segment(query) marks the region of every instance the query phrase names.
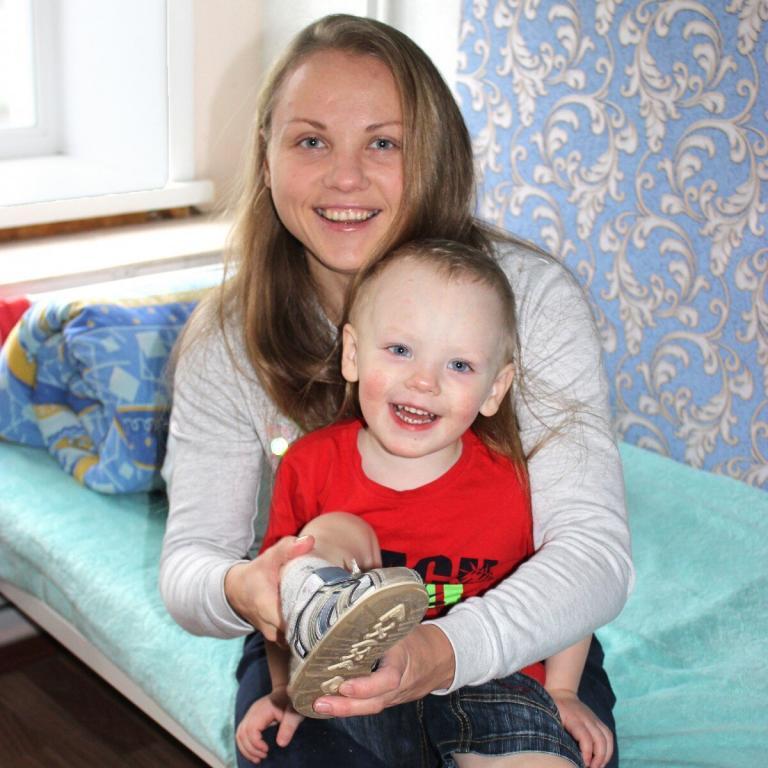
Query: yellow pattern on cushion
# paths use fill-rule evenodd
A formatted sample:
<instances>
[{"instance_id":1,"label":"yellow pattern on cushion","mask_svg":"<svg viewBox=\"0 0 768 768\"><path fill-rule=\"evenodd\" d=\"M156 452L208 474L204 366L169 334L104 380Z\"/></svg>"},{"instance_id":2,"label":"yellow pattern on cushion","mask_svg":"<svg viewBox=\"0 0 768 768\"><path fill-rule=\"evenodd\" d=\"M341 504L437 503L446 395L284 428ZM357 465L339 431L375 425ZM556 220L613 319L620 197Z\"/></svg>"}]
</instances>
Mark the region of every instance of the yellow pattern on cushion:
<instances>
[{"instance_id":1,"label":"yellow pattern on cushion","mask_svg":"<svg viewBox=\"0 0 768 768\"><path fill-rule=\"evenodd\" d=\"M36 418L40 420L50 418L68 410L65 406L57 404L39 404L32 406Z\"/></svg>"},{"instance_id":2,"label":"yellow pattern on cushion","mask_svg":"<svg viewBox=\"0 0 768 768\"><path fill-rule=\"evenodd\" d=\"M78 460L75 465L73 472L74 477L80 484L84 484L85 475L89 469L98 463L99 459L97 456L87 456Z\"/></svg>"},{"instance_id":3,"label":"yellow pattern on cushion","mask_svg":"<svg viewBox=\"0 0 768 768\"><path fill-rule=\"evenodd\" d=\"M88 435L80 435L73 438L69 437L63 437L52 445L53 452L73 449L88 453L92 453L94 448L93 440Z\"/></svg>"}]
</instances>

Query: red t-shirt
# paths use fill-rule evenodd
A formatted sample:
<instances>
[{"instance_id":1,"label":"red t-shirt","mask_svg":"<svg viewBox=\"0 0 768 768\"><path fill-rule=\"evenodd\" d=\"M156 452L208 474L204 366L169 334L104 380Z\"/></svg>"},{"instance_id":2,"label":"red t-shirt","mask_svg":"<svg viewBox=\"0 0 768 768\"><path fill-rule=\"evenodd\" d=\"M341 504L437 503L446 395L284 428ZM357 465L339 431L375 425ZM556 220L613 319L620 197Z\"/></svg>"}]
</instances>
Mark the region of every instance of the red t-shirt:
<instances>
[{"instance_id":1,"label":"red t-shirt","mask_svg":"<svg viewBox=\"0 0 768 768\"><path fill-rule=\"evenodd\" d=\"M405 565L419 572L430 594L429 619L440 615L461 600L479 595L503 580L533 553L532 526L529 497L512 462L487 448L471 430L462 437L463 447L461 457L445 474L428 484L412 490L396 491L374 482L364 474L357 444L360 421L347 421L310 433L294 443L282 458L276 477L268 526L263 545L264 550L285 535L296 535L308 521L325 512L342 511L362 517L376 532L382 552L383 566ZM543 663L522 670L544 683Z\"/></svg>"}]
</instances>

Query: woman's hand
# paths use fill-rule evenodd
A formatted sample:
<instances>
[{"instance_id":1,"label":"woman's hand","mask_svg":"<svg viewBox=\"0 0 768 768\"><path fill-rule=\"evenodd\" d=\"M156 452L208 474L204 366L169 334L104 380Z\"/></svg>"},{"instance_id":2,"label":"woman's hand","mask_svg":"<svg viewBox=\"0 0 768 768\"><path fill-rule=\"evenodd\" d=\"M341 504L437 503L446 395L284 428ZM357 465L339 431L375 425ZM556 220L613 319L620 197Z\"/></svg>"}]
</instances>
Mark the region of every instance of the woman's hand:
<instances>
[{"instance_id":1,"label":"woman's hand","mask_svg":"<svg viewBox=\"0 0 768 768\"><path fill-rule=\"evenodd\" d=\"M348 680L341 685L339 695L321 697L315 703L314 708L318 713L339 717L375 714L390 706L421 698L433 691L448 687L453 682L455 662L452 647L445 634L435 625L423 624L418 626L406 637L390 649L383 657L376 671L369 676Z\"/></svg>"},{"instance_id":2,"label":"woman's hand","mask_svg":"<svg viewBox=\"0 0 768 768\"><path fill-rule=\"evenodd\" d=\"M225 592L228 602L241 617L262 633L267 640L277 641L283 626L283 619L280 605L279 590L280 571L285 564L296 557L307 554L314 548L314 540L312 536L299 537L287 536L249 563L238 563L227 572L224 584Z\"/></svg>"},{"instance_id":3,"label":"woman's hand","mask_svg":"<svg viewBox=\"0 0 768 768\"><path fill-rule=\"evenodd\" d=\"M557 706L564 727L578 744L586 768L603 768L611 757L613 752L613 737L611 731L592 711L589 707L582 703L575 692L564 689L547 690Z\"/></svg>"}]
</instances>

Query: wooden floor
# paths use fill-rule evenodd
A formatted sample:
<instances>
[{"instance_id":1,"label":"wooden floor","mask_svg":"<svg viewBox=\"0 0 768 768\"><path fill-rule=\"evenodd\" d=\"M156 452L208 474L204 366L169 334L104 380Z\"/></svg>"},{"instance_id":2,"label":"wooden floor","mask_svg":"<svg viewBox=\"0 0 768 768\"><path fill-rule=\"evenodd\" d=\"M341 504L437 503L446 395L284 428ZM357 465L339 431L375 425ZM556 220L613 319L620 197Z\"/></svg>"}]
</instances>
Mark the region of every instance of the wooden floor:
<instances>
[{"instance_id":1,"label":"wooden floor","mask_svg":"<svg viewBox=\"0 0 768 768\"><path fill-rule=\"evenodd\" d=\"M109 768L113 767L150 768L203 768L206 764L169 735L83 664L54 641L41 636L0 648L0 765L4 768Z\"/></svg>"}]
</instances>

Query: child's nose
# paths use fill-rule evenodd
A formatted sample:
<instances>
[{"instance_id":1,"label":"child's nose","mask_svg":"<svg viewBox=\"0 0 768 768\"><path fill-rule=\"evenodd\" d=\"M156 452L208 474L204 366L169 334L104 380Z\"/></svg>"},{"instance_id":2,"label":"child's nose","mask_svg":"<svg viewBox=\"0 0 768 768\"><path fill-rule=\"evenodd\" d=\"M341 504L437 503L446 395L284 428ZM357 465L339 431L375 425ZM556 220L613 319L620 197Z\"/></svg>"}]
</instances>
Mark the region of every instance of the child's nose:
<instances>
[{"instance_id":1,"label":"child's nose","mask_svg":"<svg viewBox=\"0 0 768 768\"><path fill-rule=\"evenodd\" d=\"M435 372L427 368L423 368L413 373L407 382L408 387L418 392L430 394L439 394L440 390L438 377Z\"/></svg>"}]
</instances>

